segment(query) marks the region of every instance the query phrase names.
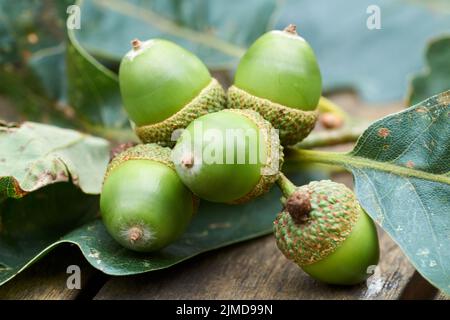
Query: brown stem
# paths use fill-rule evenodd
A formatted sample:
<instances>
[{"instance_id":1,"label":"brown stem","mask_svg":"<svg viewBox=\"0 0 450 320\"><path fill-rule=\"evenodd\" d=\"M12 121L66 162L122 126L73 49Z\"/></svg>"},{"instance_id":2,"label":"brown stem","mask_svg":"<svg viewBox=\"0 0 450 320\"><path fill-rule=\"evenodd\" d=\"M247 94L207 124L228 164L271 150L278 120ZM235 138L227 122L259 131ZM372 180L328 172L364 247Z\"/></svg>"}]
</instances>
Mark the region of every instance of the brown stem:
<instances>
[{"instance_id":1,"label":"brown stem","mask_svg":"<svg viewBox=\"0 0 450 320\"><path fill-rule=\"evenodd\" d=\"M131 43L134 50L138 50L140 49L142 44L140 40L138 39L133 39Z\"/></svg>"},{"instance_id":2,"label":"brown stem","mask_svg":"<svg viewBox=\"0 0 450 320\"><path fill-rule=\"evenodd\" d=\"M194 165L194 158L192 154L187 154L186 156L185 154L181 160L181 165L188 169L192 168Z\"/></svg>"},{"instance_id":3,"label":"brown stem","mask_svg":"<svg viewBox=\"0 0 450 320\"><path fill-rule=\"evenodd\" d=\"M287 32L291 34L297 35L297 29L296 25L292 24L290 24L282 31Z\"/></svg>"},{"instance_id":4,"label":"brown stem","mask_svg":"<svg viewBox=\"0 0 450 320\"><path fill-rule=\"evenodd\" d=\"M310 196L306 191L301 191L281 172L277 183L282 192L284 197L287 199L284 205L284 210L289 213L296 224L301 224L305 223L308 219L311 208L311 202Z\"/></svg>"},{"instance_id":5,"label":"brown stem","mask_svg":"<svg viewBox=\"0 0 450 320\"><path fill-rule=\"evenodd\" d=\"M139 240L143 236L143 232L141 228L137 227L133 227L129 229L128 234L129 241L133 243Z\"/></svg>"},{"instance_id":6,"label":"brown stem","mask_svg":"<svg viewBox=\"0 0 450 320\"><path fill-rule=\"evenodd\" d=\"M296 191L286 200L285 210L289 213L296 224L302 224L307 221L309 217L309 213L311 210L311 201L310 196L307 192Z\"/></svg>"}]
</instances>

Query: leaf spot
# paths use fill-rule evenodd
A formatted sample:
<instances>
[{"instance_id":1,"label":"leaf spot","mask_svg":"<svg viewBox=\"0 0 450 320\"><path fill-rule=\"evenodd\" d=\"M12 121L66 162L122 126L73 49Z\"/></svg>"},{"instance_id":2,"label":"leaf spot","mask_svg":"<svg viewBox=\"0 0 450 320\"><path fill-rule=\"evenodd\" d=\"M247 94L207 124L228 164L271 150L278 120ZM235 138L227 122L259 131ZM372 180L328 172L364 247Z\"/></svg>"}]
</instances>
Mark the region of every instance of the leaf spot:
<instances>
[{"instance_id":1,"label":"leaf spot","mask_svg":"<svg viewBox=\"0 0 450 320\"><path fill-rule=\"evenodd\" d=\"M27 36L27 41L31 44L35 44L39 42L39 38L37 34L33 32L34 33L29 33Z\"/></svg>"},{"instance_id":2,"label":"leaf spot","mask_svg":"<svg viewBox=\"0 0 450 320\"><path fill-rule=\"evenodd\" d=\"M226 229L231 227L231 224L227 222L223 223L215 223L211 224L207 227L210 227L208 228L213 230L216 229Z\"/></svg>"},{"instance_id":3,"label":"leaf spot","mask_svg":"<svg viewBox=\"0 0 450 320\"><path fill-rule=\"evenodd\" d=\"M416 252L417 257L418 256L428 256L430 252L429 249L425 248L422 248L420 249Z\"/></svg>"},{"instance_id":4,"label":"leaf spot","mask_svg":"<svg viewBox=\"0 0 450 320\"><path fill-rule=\"evenodd\" d=\"M387 128L380 128L378 131L378 136L384 139L388 137L390 134L390 130Z\"/></svg>"},{"instance_id":5,"label":"leaf spot","mask_svg":"<svg viewBox=\"0 0 450 320\"><path fill-rule=\"evenodd\" d=\"M90 249L90 252L88 256L92 258L98 259L100 255L100 254L97 250L93 249Z\"/></svg>"},{"instance_id":6,"label":"leaf spot","mask_svg":"<svg viewBox=\"0 0 450 320\"><path fill-rule=\"evenodd\" d=\"M411 161L407 161L406 163L406 167L410 168L414 168L415 167L415 163L414 162L410 160Z\"/></svg>"},{"instance_id":7,"label":"leaf spot","mask_svg":"<svg viewBox=\"0 0 450 320\"><path fill-rule=\"evenodd\" d=\"M416 109L416 112L420 113L424 113L428 111L426 108L420 107Z\"/></svg>"}]
</instances>

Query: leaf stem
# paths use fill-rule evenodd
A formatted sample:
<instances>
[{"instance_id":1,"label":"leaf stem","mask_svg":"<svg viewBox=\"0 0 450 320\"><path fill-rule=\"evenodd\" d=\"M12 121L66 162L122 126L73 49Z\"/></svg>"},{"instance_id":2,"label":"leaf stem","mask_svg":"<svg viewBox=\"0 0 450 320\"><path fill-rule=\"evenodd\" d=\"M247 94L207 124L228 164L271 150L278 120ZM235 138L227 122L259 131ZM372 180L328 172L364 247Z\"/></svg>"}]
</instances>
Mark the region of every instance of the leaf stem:
<instances>
[{"instance_id":1,"label":"leaf stem","mask_svg":"<svg viewBox=\"0 0 450 320\"><path fill-rule=\"evenodd\" d=\"M165 18L151 10L147 8L143 8L136 5L124 2L120 2L116 0L112 1L100 0L93 2L99 6L138 19L156 27L156 28L173 36L180 37L205 46L217 50L233 57L240 58L245 53L245 49L221 39L209 32L201 31L197 31L175 23L170 20Z\"/></svg>"},{"instance_id":2,"label":"leaf stem","mask_svg":"<svg viewBox=\"0 0 450 320\"><path fill-rule=\"evenodd\" d=\"M294 146L297 148L309 149L321 147L335 146L336 145L355 142L358 140L359 136L363 134L367 126L358 126L354 127L350 126L346 126L340 129L315 132L311 133L306 139Z\"/></svg>"},{"instance_id":3,"label":"leaf stem","mask_svg":"<svg viewBox=\"0 0 450 320\"><path fill-rule=\"evenodd\" d=\"M340 166L349 169L353 168L362 169L371 169L383 172L391 173L396 175L410 178L414 178L436 182L450 185L450 177L442 174L435 174L410 168L389 162L383 162L367 158L357 156L347 153L330 152L313 150L307 150L291 148L286 148L286 154L290 161L298 163L317 163Z\"/></svg>"},{"instance_id":4,"label":"leaf stem","mask_svg":"<svg viewBox=\"0 0 450 320\"><path fill-rule=\"evenodd\" d=\"M294 193L297 188L284 174L280 172L280 175L277 181L277 185L278 185L282 192L284 197L287 198L293 193Z\"/></svg>"}]
</instances>

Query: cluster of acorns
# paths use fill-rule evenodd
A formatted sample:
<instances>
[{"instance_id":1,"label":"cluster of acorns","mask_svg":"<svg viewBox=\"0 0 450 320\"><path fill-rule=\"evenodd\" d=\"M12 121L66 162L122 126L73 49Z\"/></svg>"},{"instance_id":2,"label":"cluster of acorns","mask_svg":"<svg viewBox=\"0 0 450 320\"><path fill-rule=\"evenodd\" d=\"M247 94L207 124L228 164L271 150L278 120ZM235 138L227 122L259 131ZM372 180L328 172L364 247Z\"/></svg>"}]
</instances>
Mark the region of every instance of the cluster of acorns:
<instances>
[{"instance_id":1,"label":"cluster of acorns","mask_svg":"<svg viewBox=\"0 0 450 320\"><path fill-rule=\"evenodd\" d=\"M134 39L132 49L122 60L119 72L120 87L124 105L136 133L144 144L129 148L117 155L108 166L100 201L102 216L107 229L113 238L126 248L142 252L152 252L165 247L176 240L187 228L196 210L199 198L214 202L236 204L249 201L266 192L277 180L284 194L282 211L275 219L274 232L278 246L287 258L293 260L309 274L322 281L337 284L351 284L361 282L368 276L367 268L378 263L379 250L375 226L360 206L352 192L343 185L330 181L313 182L303 187L295 187L280 171L283 160L283 145L292 145L304 139L313 128L317 119L316 109L321 93L321 75L314 53L308 43L296 33L295 26L290 25L283 31L272 31L265 34L252 45L241 60L236 71L234 84L226 93L201 61L190 52L169 41L157 39L142 42ZM255 148L248 137L237 136L232 143L226 143L218 136L225 137L230 130L253 133L261 161L249 161ZM201 161L206 151L217 161ZM200 136L195 132L200 126L203 130Z\"/></svg>"}]
</instances>

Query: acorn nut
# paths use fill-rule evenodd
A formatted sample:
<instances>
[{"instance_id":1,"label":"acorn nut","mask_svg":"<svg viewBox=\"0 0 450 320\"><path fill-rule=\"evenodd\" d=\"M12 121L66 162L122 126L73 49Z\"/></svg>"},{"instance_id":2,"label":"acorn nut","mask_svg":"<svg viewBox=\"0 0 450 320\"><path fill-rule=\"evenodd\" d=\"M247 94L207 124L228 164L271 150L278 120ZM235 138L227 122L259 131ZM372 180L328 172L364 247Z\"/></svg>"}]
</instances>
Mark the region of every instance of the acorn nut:
<instances>
[{"instance_id":1,"label":"acorn nut","mask_svg":"<svg viewBox=\"0 0 450 320\"><path fill-rule=\"evenodd\" d=\"M295 25L290 25L283 31L271 31L258 38L247 51L241 60L236 71L234 84L228 91L228 108L245 109L252 109L260 113L266 120L270 121L274 128L279 130L280 140L283 145L292 145L304 139L314 127L317 119L317 113L316 108L321 95L322 86L320 70L314 52L308 43L297 34Z\"/></svg>"},{"instance_id":2,"label":"acorn nut","mask_svg":"<svg viewBox=\"0 0 450 320\"><path fill-rule=\"evenodd\" d=\"M133 48L122 59L119 71L119 84L124 107L127 112L136 133L144 143L156 143L166 146L172 146L175 142L172 135L175 130L184 128L193 120L204 114L221 110L226 107L226 94L216 79L212 78L207 68L195 55L172 42L160 39L153 39L143 42L136 39L132 43Z\"/></svg>"},{"instance_id":3,"label":"acorn nut","mask_svg":"<svg viewBox=\"0 0 450 320\"><path fill-rule=\"evenodd\" d=\"M100 207L103 221L110 235L123 246L134 251L149 252L161 249L173 242L186 230L197 207L197 199L184 185L177 175L170 158L171 149L154 144L146 144L129 148L115 157L108 166L103 185L100 201Z\"/></svg>"},{"instance_id":4,"label":"acorn nut","mask_svg":"<svg viewBox=\"0 0 450 320\"><path fill-rule=\"evenodd\" d=\"M205 115L193 121L181 135L173 151L173 160L177 172L181 180L189 187L192 192L201 198L213 202L236 204L246 202L268 191L273 184L278 178L279 169L283 161L282 149L277 133L267 121L255 111L228 109Z\"/></svg>"},{"instance_id":5,"label":"acorn nut","mask_svg":"<svg viewBox=\"0 0 450 320\"><path fill-rule=\"evenodd\" d=\"M359 204L353 192L344 185L327 180L316 182L312 182L305 186L295 187L282 176L282 188L286 198L284 209L279 213L274 222L274 233L278 247L287 258L295 262L307 273L316 279L329 284L350 285L362 282L368 278L370 267L378 264L379 258L379 247L376 229L374 224Z\"/></svg>"}]
</instances>

